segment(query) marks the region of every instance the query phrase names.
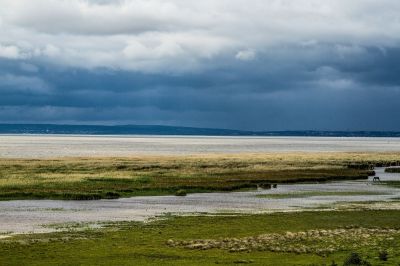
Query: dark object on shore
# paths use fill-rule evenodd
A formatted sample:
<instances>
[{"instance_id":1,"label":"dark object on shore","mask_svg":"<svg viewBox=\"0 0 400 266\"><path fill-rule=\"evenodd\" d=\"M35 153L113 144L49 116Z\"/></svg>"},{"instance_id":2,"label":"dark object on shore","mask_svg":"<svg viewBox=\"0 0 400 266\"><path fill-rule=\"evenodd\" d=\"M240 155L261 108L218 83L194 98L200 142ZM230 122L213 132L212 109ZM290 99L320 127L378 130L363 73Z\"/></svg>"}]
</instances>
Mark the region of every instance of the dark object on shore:
<instances>
[{"instance_id":1,"label":"dark object on shore","mask_svg":"<svg viewBox=\"0 0 400 266\"><path fill-rule=\"evenodd\" d=\"M269 183L260 183L259 186L260 188L265 189L271 189L272 187L273 186Z\"/></svg>"},{"instance_id":2,"label":"dark object on shore","mask_svg":"<svg viewBox=\"0 0 400 266\"><path fill-rule=\"evenodd\" d=\"M179 190L175 192L175 196L186 196L187 194L186 190L182 189Z\"/></svg>"},{"instance_id":3,"label":"dark object on shore","mask_svg":"<svg viewBox=\"0 0 400 266\"><path fill-rule=\"evenodd\" d=\"M375 176L376 172L372 170L371 170L367 172L368 174L368 176Z\"/></svg>"},{"instance_id":4,"label":"dark object on shore","mask_svg":"<svg viewBox=\"0 0 400 266\"><path fill-rule=\"evenodd\" d=\"M351 169L366 170L372 170L374 169L374 165L369 163L352 163L347 165L347 168Z\"/></svg>"},{"instance_id":5,"label":"dark object on shore","mask_svg":"<svg viewBox=\"0 0 400 266\"><path fill-rule=\"evenodd\" d=\"M373 182L378 181L380 182L380 180L381 182L380 177L376 176L373 178Z\"/></svg>"},{"instance_id":6,"label":"dark object on shore","mask_svg":"<svg viewBox=\"0 0 400 266\"><path fill-rule=\"evenodd\" d=\"M121 195L119 193L115 192L108 192L105 194L105 198L108 199L116 199L120 198Z\"/></svg>"},{"instance_id":7,"label":"dark object on shore","mask_svg":"<svg viewBox=\"0 0 400 266\"><path fill-rule=\"evenodd\" d=\"M273 184L272 186L273 188L277 188L277 184Z\"/></svg>"},{"instance_id":8,"label":"dark object on shore","mask_svg":"<svg viewBox=\"0 0 400 266\"><path fill-rule=\"evenodd\" d=\"M400 161L387 161L385 162L375 162L374 165L376 167L393 167L400 166Z\"/></svg>"},{"instance_id":9,"label":"dark object on shore","mask_svg":"<svg viewBox=\"0 0 400 266\"><path fill-rule=\"evenodd\" d=\"M357 253L352 253L345 261L343 265L346 266L354 266L359 265L370 266L371 264L367 261L362 259L360 255Z\"/></svg>"},{"instance_id":10,"label":"dark object on shore","mask_svg":"<svg viewBox=\"0 0 400 266\"><path fill-rule=\"evenodd\" d=\"M382 261L387 261L388 259L388 252L384 250L382 251L380 251L379 254L379 259Z\"/></svg>"}]
</instances>

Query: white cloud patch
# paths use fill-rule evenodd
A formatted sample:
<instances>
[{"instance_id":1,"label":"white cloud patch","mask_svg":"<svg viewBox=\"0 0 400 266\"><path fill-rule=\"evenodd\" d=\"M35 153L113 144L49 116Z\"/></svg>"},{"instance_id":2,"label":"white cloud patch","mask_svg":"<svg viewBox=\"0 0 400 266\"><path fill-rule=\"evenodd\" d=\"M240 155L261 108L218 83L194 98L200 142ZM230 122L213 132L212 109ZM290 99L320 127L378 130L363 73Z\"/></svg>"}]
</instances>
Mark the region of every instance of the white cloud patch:
<instances>
[{"instance_id":1,"label":"white cloud patch","mask_svg":"<svg viewBox=\"0 0 400 266\"><path fill-rule=\"evenodd\" d=\"M236 55L235 58L239 60L246 61L250 61L255 59L256 55L255 51L251 50L241 50L243 51L239 51Z\"/></svg>"},{"instance_id":2,"label":"white cloud patch","mask_svg":"<svg viewBox=\"0 0 400 266\"><path fill-rule=\"evenodd\" d=\"M20 53L20 51L18 47L11 45L9 46L5 45L1 45L0 43L0 58L14 59L18 59L22 57Z\"/></svg>"},{"instance_id":3,"label":"white cloud patch","mask_svg":"<svg viewBox=\"0 0 400 266\"><path fill-rule=\"evenodd\" d=\"M60 48L57 47L51 44L47 44L43 50L41 51L43 55L50 57L56 57L60 55Z\"/></svg>"}]
</instances>

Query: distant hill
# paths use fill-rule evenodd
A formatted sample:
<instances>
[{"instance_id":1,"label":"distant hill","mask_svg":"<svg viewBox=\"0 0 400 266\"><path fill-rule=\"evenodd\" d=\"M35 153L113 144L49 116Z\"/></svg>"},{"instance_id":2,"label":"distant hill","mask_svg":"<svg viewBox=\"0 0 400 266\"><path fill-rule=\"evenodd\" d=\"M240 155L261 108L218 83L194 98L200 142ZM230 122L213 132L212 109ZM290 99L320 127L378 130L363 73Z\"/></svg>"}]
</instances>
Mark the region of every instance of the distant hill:
<instances>
[{"instance_id":1,"label":"distant hill","mask_svg":"<svg viewBox=\"0 0 400 266\"><path fill-rule=\"evenodd\" d=\"M60 134L93 135L173 135L226 136L309 136L332 137L400 137L400 132L378 131L249 131L225 129L201 128L152 125L122 125L114 126L92 125L68 125L46 124L0 124L0 134Z\"/></svg>"}]
</instances>

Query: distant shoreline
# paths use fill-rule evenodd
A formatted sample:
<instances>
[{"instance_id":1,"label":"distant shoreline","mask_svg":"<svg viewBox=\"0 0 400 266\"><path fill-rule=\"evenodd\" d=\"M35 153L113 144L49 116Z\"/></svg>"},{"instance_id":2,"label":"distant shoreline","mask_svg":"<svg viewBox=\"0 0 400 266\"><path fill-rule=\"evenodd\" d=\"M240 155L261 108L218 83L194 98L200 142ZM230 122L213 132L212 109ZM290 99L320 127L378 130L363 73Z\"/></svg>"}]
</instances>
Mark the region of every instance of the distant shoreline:
<instances>
[{"instance_id":1,"label":"distant shoreline","mask_svg":"<svg viewBox=\"0 0 400 266\"><path fill-rule=\"evenodd\" d=\"M358 139L363 140L374 139L374 138L382 140L387 139L399 140L400 138L395 136L391 137L383 136L331 136L295 135L182 135L150 134L91 134L59 133L0 133L0 137L66 137L87 138L91 137L96 138L156 138L164 139L174 138L201 139L282 139L280 140L289 139L318 139L335 140L340 139L347 140L345 139L353 140Z\"/></svg>"},{"instance_id":2,"label":"distant shoreline","mask_svg":"<svg viewBox=\"0 0 400 266\"><path fill-rule=\"evenodd\" d=\"M47 124L0 124L0 135L74 135L113 136L188 136L199 137L203 136L216 137L303 137L375 137L400 138L400 131L335 131L301 130L273 131L251 131L228 129L202 128L152 125L116 125L112 126L98 125L69 125Z\"/></svg>"}]
</instances>

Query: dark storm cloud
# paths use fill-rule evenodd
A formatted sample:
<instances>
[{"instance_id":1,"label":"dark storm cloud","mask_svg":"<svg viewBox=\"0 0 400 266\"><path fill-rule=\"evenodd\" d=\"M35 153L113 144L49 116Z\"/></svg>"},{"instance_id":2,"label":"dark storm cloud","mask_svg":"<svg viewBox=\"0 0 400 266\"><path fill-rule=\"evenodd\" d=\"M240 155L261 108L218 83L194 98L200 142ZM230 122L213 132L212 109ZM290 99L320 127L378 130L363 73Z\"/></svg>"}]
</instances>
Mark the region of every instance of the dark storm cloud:
<instances>
[{"instance_id":1,"label":"dark storm cloud","mask_svg":"<svg viewBox=\"0 0 400 266\"><path fill-rule=\"evenodd\" d=\"M140 0L114 1L48 0L26 1L1 0L0 21L0 122L61 123L94 123L117 124L123 123L160 124L268 130L301 129L350 130L400 130L399 106L400 92L400 26L398 18L400 4L397 0L365 1L273 0L269 1L219 0L194 1L188 0L148 1Z\"/></svg>"},{"instance_id":2,"label":"dark storm cloud","mask_svg":"<svg viewBox=\"0 0 400 266\"><path fill-rule=\"evenodd\" d=\"M400 82L400 66L398 63L400 59L400 47L391 47L383 50L375 47L365 49L368 51L362 56L357 56L355 61L349 60L339 62L335 65L340 71L347 72L364 83L385 86L399 86Z\"/></svg>"},{"instance_id":3,"label":"dark storm cloud","mask_svg":"<svg viewBox=\"0 0 400 266\"><path fill-rule=\"evenodd\" d=\"M27 71L21 65L19 61L2 61L0 75L2 96L0 102L3 107L0 117L2 121L68 122L133 123L156 123L254 129L370 129L376 128L394 130L400 121L397 115L400 111L398 104L400 97L400 80L395 74L394 58L399 56L397 48L384 51L366 48L363 55L347 55L346 61L336 53L335 47L331 47L330 56L321 56L327 54L327 46L322 47L312 49L313 57L309 53L311 48L303 48L295 47L287 48L283 55L261 54L256 60L238 63L231 59L222 57L213 62L209 68L198 73L176 75L104 70L61 69L37 65L32 62L26 62L22 65L37 66L30 68L38 71ZM21 80L10 87L11 81L4 83L4 78ZM301 56L294 56L300 51Z\"/></svg>"}]
</instances>

